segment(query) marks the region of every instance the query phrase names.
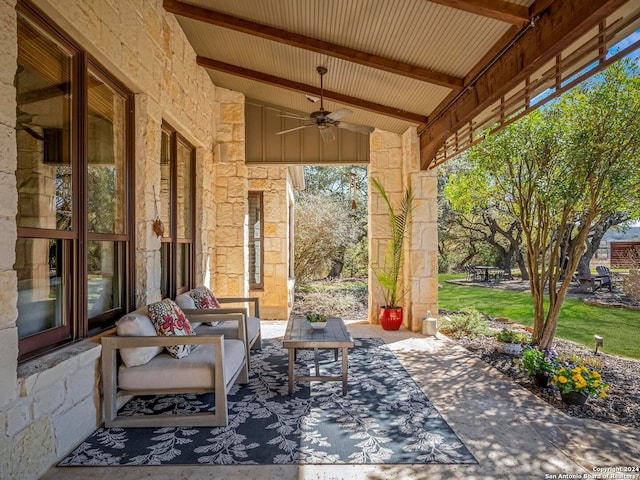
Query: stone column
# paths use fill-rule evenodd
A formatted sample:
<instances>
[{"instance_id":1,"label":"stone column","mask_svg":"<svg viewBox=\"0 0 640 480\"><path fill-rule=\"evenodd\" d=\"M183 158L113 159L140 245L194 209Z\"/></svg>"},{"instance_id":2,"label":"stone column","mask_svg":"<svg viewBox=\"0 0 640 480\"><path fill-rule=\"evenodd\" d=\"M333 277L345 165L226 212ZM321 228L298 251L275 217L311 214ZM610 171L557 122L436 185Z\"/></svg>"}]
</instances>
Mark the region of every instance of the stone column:
<instances>
[{"instance_id":1,"label":"stone column","mask_svg":"<svg viewBox=\"0 0 640 480\"><path fill-rule=\"evenodd\" d=\"M437 177L436 170L425 171L420 169L419 140L415 128L410 128L403 136L403 163L406 169L406 181L411 183L414 195L413 212L404 251L404 262L407 267L404 271L404 281L407 288L407 295L404 300L408 311L404 316L407 322L406 326L413 331L421 331L422 319L427 316L427 312L431 310L432 316L437 316L437 295L438 289L437 276L438 272L437 223L438 216L437 205Z\"/></svg>"},{"instance_id":2,"label":"stone column","mask_svg":"<svg viewBox=\"0 0 640 480\"><path fill-rule=\"evenodd\" d=\"M371 133L369 179L375 178L382 182L393 206L400 205L405 188L410 182L414 196L412 219L408 226L403 253L403 265L400 277L399 291L403 296L399 303L404 307L404 326L414 331L421 330L421 320L429 310L436 316L437 312L437 187L436 171L421 171L419 160L419 141L415 127L401 135L378 131ZM386 248L391 236L387 206L369 184L369 322L378 324L378 307L385 302L375 274L384 264Z\"/></svg>"},{"instance_id":3,"label":"stone column","mask_svg":"<svg viewBox=\"0 0 640 480\"><path fill-rule=\"evenodd\" d=\"M0 408L18 396L16 374L18 350L18 337L16 324L17 316L17 278L13 266L15 259L17 199L16 178L15 174L17 153L15 124L16 120L16 92L13 85L17 59L17 36L15 6L15 1L0 2L0 78L0 199L0 243L3 247L3 253L0 257L0 386ZM5 435L4 428L0 424L0 437ZM0 440L0 452L4 444ZM4 416L0 414L0 422Z\"/></svg>"},{"instance_id":4,"label":"stone column","mask_svg":"<svg viewBox=\"0 0 640 480\"><path fill-rule=\"evenodd\" d=\"M260 291L252 291L250 295L260 297L261 319L288 319L289 296L288 291L289 276L288 259L289 237L289 219L288 182L287 167L274 166L248 167L249 173L249 190L263 192L263 220L264 242L263 277L264 289Z\"/></svg>"},{"instance_id":5,"label":"stone column","mask_svg":"<svg viewBox=\"0 0 640 480\"><path fill-rule=\"evenodd\" d=\"M375 130L370 137L370 156L368 196L369 211L368 215L369 233L368 239L369 247L369 319L370 323L378 324L378 308L384 304L383 292L376 278L376 274L385 264L385 254L387 245L391 238L391 233L387 205L370 183L373 178L377 179L384 187L393 205L398 205L402 198L404 187L403 168L402 137L397 134ZM399 291L403 290L404 282L401 274L400 279ZM401 300L400 305L406 305ZM406 317L406 307L404 313Z\"/></svg>"},{"instance_id":6,"label":"stone column","mask_svg":"<svg viewBox=\"0 0 640 480\"><path fill-rule=\"evenodd\" d=\"M160 287L161 270L160 265L160 238L155 235L152 226L155 219L155 206L158 199L158 211L161 218L166 218L168 212L160 211L161 206L159 202L160 188L160 151L162 116L160 106L148 95L139 93L136 97L136 132L138 132L135 157L145 161L136 162L135 175L135 208L136 214L135 237L135 269L136 273L135 306L138 307L161 300ZM154 198L154 186L158 198Z\"/></svg>"},{"instance_id":7,"label":"stone column","mask_svg":"<svg viewBox=\"0 0 640 480\"><path fill-rule=\"evenodd\" d=\"M220 296L243 296L248 294L248 235L247 212L247 194L248 190L247 171L245 164L244 111L244 95L217 87L217 99L219 103L219 116L216 143L226 144L226 154L215 159L213 171L215 184L214 195L216 207L216 227L209 242L211 254L215 254L215 268L210 274L212 290Z\"/></svg>"}]
</instances>

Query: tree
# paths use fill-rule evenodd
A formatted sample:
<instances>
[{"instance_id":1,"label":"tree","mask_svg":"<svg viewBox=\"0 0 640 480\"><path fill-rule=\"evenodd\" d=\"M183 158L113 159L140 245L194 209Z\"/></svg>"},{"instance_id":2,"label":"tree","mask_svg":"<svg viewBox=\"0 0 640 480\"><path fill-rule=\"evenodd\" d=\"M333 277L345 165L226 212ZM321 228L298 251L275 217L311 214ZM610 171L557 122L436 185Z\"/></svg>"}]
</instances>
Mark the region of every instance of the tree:
<instances>
[{"instance_id":1,"label":"tree","mask_svg":"<svg viewBox=\"0 0 640 480\"><path fill-rule=\"evenodd\" d=\"M294 274L297 282L302 282L319 278L325 278L331 268L333 258L348 245L353 243L355 233L351 227L351 220L348 212L340 202L326 195L315 195L301 192L296 200L295 211L294 242L295 247L294 258Z\"/></svg>"},{"instance_id":2,"label":"tree","mask_svg":"<svg viewBox=\"0 0 640 480\"><path fill-rule=\"evenodd\" d=\"M589 233L602 215L620 210L627 202L626 197L636 195L640 186L640 117L636 114L640 107L640 81L636 63L624 62L614 65L588 83L574 89L559 100L543 109L532 113L484 141L470 152L470 157L489 179L490 188L500 195L514 217L518 219L522 229L534 308L534 342L542 348L549 348L555 333L559 313L572 277L584 250ZM548 287L548 302L543 294Z\"/></svg>"},{"instance_id":3,"label":"tree","mask_svg":"<svg viewBox=\"0 0 640 480\"><path fill-rule=\"evenodd\" d=\"M331 167L307 166L305 170L305 195L318 195L335 203L336 207L348 213L350 234L348 243L342 243L340 247L332 251L331 266L326 275L330 278L339 278L346 265L348 272L366 272L368 258L366 245L367 229L367 169L363 166L335 166ZM352 208L355 203L356 209Z\"/></svg>"},{"instance_id":4,"label":"tree","mask_svg":"<svg viewBox=\"0 0 640 480\"><path fill-rule=\"evenodd\" d=\"M488 244L499 257L498 261L507 277L511 277L511 267L514 262L519 266L522 280L529 280L522 247L522 231L519 221L510 213L503 197L493 189L490 179L483 170L475 168L467 168L451 175L443 191L453 213L454 220L477 251L477 244Z\"/></svg>"}]
</instances>

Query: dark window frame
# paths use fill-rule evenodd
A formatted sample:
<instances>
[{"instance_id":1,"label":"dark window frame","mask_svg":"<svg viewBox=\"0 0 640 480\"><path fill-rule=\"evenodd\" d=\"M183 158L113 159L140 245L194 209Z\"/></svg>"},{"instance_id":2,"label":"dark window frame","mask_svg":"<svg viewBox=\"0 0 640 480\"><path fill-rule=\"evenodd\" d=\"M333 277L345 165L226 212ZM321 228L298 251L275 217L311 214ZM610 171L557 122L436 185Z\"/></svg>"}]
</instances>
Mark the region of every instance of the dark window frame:
<instances>
[{"instance_id":1,"label":"dark window frame","mask_svg":"<svg viewBox=\"0 0 640 480\"><path fill-rule=\"evenodd\" d=\"M74 341L94 335L113 327L116 319L133 308L135 281L135 272L132 267L135 250L135 179L134 175L135 127L134 95L45 14L27 0L18 0L15 10L18 14L70 52L72 65L71 76L72 89L71 122L72 139L70 149L72 172L72 227L68 230L58 230L17 226L17 237L27 239L46 239L61 240L64 251L64 267L69 278L69 286L63 297L63 307L65 314L65 325L41 332L19 339L19 362L33 358ZM91 71L125 99L125 186L126 196L124 234L88 234L86 217L87 210L88 132L88 78ZM120 307L89 319L87 309L88 287L87 242L94 239L118 241L122 257L122 278L125 284L121 289Z\"/></svg>"},{"instance_id":2,"label":"dark window frame","mask_svg":"<svg viewBox=\"0 0 640 480\"><path fill-rule=\"evenodd\" d=\"M162 298L172 298L188 291L195 286L195 237L196 233L195 176L196 148L186 138L178 133L176 129L167 122L163 120L161 129L163 133L169 135L169 183L170 187L169 200L169 213L170 225L161 239L161 244L167 244L167 262L165 278L165 285L160 286ZM191 166L190 170L189 187L191 191L190 198L191 202L190 209L191 238L178 238L177 181L178 143L189 149ZM178 248L185 244L189 246L189 257L187 263L188 272L186 276L186 285L181 285L177 275L179 270L177 265L178 255ZM164 211L161 215L167 215Z\"/></svg>"},{"instance_id":3,"label":"dark window frame","mask_svg":"<svg viewBox=\"0 0 640 480\"><path fill-rule=\"evenodd\" d=\"M260 233L258 237L254 237L252 234L252 229L249 229L248 245L250 252L254 246L256 241L260 241L260 259L259 264L260 278L260 282L254 282L252 276L249 274L249 289L255 291L260 291L264 290L264 245L265 241L264 234L264 192L260 191L248 191L247 200L252 197L257 198L259 207L260 217Z\"/></svg>"}]
</instances>

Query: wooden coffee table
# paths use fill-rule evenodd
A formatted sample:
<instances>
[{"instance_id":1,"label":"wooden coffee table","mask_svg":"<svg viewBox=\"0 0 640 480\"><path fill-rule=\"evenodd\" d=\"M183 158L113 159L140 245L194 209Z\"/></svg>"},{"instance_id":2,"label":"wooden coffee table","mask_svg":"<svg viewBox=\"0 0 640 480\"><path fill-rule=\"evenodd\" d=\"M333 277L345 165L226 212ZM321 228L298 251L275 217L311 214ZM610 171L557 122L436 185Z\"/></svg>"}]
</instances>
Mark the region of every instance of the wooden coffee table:
<instances>
[{"instance_id":1,"label":"wooden coffee table","mask_svg":"<svg viewBox=\"0 0 640 480\"><path fill-rule=\"evenodd\" d=\"M321 330L313 330L306 318L294 317L289 319L283 341L283 346L289 350L288 368L289 386L289 394L293 394L293 389L296 381L342 381L342 392L345 396L347 392L348 360L348 349L354 346L353 340L341 318L333 317L327 319L327 326ZM338 349L342 349L342 365L341 376L321 376L319 370L318 349L335 349L335 358L337 362ZM297 349L314 349L315 376L294 376L294 365Z\"/></svg>"}]
</instances>

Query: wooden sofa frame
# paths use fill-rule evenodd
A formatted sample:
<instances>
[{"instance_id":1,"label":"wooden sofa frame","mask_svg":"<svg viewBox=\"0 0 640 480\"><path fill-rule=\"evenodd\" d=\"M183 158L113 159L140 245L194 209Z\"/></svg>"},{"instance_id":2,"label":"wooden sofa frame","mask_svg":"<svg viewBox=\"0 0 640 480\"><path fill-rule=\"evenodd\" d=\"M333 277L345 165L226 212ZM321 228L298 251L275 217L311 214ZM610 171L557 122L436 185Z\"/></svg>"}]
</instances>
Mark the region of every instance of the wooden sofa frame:
<instances>
[{"instance_id":1,"label":"wooden sofa frame","mask_svg":"<svg viewBox=\"0 0 640 480\"><path fill-rule=\"evenodd\" d=\"M181 309L190 322L213 322L219 320L218 315L241 313L245 315L245 331L247 331L246 321L250 315L250 311L249 307L224 307L217 309ZM215 299L221 304L235 304L248 303L253 304L253 316L259 319L260 315L259 298L255 297L224 297ZM262 348L262 342L261 329L258 334L254 339L249 339L247 334L245 343L248 352L250 349L259 350Z\"/></svg>"},{"instance_id":2,"label":"wooden sofa frame","mask_svg":"<svg viewBox=\"0 0 640 480\"><path fill-rule=\"evenodd\" d=\"M224 335L153 336L118 336L116 333L102 337L102 350L101 354L102 366L102 378L104 405L104 421L106 427L136 427L181 426L203 427L208 426L226 426L228 422L227 394L234 383L246 384L248 380L248 352L246 348L246 318L240 313L217 317L215 321L236 320L240 326L239 337L245 344L244 366L231 378L225 378L224 365ZM211 344L215 346L214 396L215 402L215 412L208 412L168 415L118 416L117 398L119 394L124 396L190 393L210 393L212 388L174 389L152 389L126 390L118 388L118 350L126 348L187 345Z\"/></svg>"}]
</instances>

